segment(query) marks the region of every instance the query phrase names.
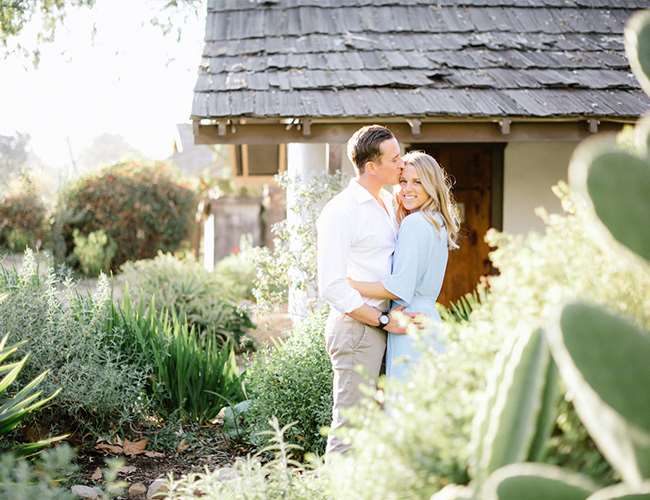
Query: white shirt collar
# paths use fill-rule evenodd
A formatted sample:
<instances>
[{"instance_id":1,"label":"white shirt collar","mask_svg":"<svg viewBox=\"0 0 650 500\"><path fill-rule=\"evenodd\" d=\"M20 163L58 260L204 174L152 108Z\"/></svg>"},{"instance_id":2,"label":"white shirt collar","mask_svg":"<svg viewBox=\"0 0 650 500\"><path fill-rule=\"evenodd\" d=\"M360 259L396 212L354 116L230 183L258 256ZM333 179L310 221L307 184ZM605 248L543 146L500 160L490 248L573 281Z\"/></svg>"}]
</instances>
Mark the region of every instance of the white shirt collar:
<instances>
[{"instance_id":1,"label":"white shirt collar","mask_svg":"<svg viewBox=\"0 0 650 500\"><path fill-rule=\"evenodd\" d=\"M361 204L374 199L371 193L364 187L360 184L356 178L351 178L348 187L352 192L357 203ZM379 195L384 203L388 207L393 207L393 200L391 194L382 188L379 193Z\"/></svg>"}]
</instances>

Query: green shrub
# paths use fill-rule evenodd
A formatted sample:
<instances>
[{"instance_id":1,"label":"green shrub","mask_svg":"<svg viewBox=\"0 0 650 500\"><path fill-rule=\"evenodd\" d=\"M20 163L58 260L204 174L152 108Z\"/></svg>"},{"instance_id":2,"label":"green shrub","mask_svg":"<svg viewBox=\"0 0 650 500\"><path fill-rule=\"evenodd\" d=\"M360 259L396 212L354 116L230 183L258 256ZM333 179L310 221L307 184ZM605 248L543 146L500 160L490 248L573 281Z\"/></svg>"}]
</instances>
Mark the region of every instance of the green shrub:
<instances>
[{"instance_id":1,"label":"green shrub","mask_svg":"<svg viewBox=\"0 0 650 500\"><path fill-rule=\"evenodd\" d=\"M150 165L131 162L117 164L85 177L68 186L61 194L53 219L54 254L58 261L76 265L74 257L74 229L78 230L83 236L102 229L116 243L117 249L111 265L114 270L128 260L136 260L154 257L158 251L170 252L176 250L192 229L196 203L194 192L174 178L170 169L160 162Z\"/></svg>"},{"instance_id":2,"label":"green shrub","mask_svg":"<svg viewBox=\"0 0 650 500\"><path fill-rule=\"evenodd\" d=\"M74 464L74 451L66 444L44 452L33 463L9 453L0 454L0 498L7 500L23 500L28 499L51 500L77 499L64 484L78 469Z\"/></svg>"},{"instance_id":3,"label":"green shrub","mask_svg":"<svg viewBox=\"0 0 650 500\"><path fill-rule=\"evenodd\" d=\"M33 243L34 239L29 233L22 229L17 228L13 228L8 231L5 239L7 248L11 251L16 253L23 252L27 247L34 246Z\"/></svg>"},{"instance_id":4,"label":"green shrub","mask_svg":"<svg viewBox=\"0 0 650 500\"><path fill-rule=\"evenodd\" d=\"M230 302L231 292L223 287L218 275L207 271L197 262L189 260L181 260L167 254L160 254L154 259L126 263L122 268L123 275L135 302L149 303L152 297L158 310L166 309L187 320L199 333L217 337L220 342L231 340L237 347L246 342L245 333L254 326L246 310Z\"/></svg>"},{"instance_id":5,"label":"green shrub","mask_svg":"<svg viewBox=\"0 0 650 500\"><path fill-rule=\"evenodd\" d=\"M43 245L45 238L45 222L47 210L43 201L33 189L28 186L23 189L8 194L0 200L0 246L3 246L13 252L22 252L28 247L38 247Z\"/></svg>"},{"instance_id":6,"label":"green shrub","mask_svg":"<svg viewBox=\"0 0 650 500\"><path fill-rule=\"evenodd\" d=\"M296 422L287 432L287 440L297 444L307 452L323 453L327 439L321 435L321 428L330 424L332 403L332 369L325 347L324 338L325 312L314 313L289 335L285 341L281 341L257 354L246 373L246 389L252 401L249 409L245 414L246 423L250 426L251 437L256 438L256 434L267 430L269 420L276 416L282 426Z\"/></svg>"},{"instance_id":7,"label":"green shrub","mask_svg":"<svg viewBox=\"0 0 650 500\"><path fill-rule=\"evenodd\" d=\"M223 290L227 290L231 299L238 302L245 300L255 300L253 289L255 284L257 269L255 263L255 257L259 253L259 249L253 247L249 238L242 237L239 252L228 256L219 261L216 266L214 272L220 285Z\"/></svg>"},{"instance_id":8,"label":"green shrub","mask_svg":"<svg viewBox=\"0 0 650 500\"><path fill-rule=\"evenodd\" d=\"M71 282L62 283L50 269L45 279L40 276L33 255L28 250L20 273L0 267L0 303L0 323L5 332L17 341L27 340L26 347L18 351L30 350L31 356L20 375L19 382L24 383L34 378L44 370L49 370L49 375L42 383L44 393L50 393L60 387L61 393L42 414L53 424L66 425L73 422L83 430L98 433L138 419L145 407L143 388L150 369L140 358L126 355L119 347L124 341L121 332L109 329L112 303L107 279L101 278L93 296L80 295Z\"/></svg>"},{"instance_id":9,"label":"green shrub","mask_svg":"<svg viewBox=\"0 0 650 500\"><path fill-rule=\"evenodd\" d=\"M215 337L198 335L174 313L170 314L164 309L159 313L155 307L134 306L127 294L118 308L113 306L112 329L131 339L131 349L139 352L153 368L151 382L148 388L152 396L166 415L177 412L185 419L203 423L215 417L224 406L237 403L244 399L241 378L235 359L234 349L230 342L220 345Z\"/></svg>"},{"instance_id":10,"label":"green shrub","mask_svg":"<svg viewBox=\"0 0 650 500\"><path fill-rule=\"evenodd\" d=\"M83 273L90 276L96 276L101 272L109 272L111 263L116 253L117 247L114 241L102 230L92 232L87 236L82 235L76 228L73 233L74 243L74 255L78 259Z\"/></svg>"}]
</instances>

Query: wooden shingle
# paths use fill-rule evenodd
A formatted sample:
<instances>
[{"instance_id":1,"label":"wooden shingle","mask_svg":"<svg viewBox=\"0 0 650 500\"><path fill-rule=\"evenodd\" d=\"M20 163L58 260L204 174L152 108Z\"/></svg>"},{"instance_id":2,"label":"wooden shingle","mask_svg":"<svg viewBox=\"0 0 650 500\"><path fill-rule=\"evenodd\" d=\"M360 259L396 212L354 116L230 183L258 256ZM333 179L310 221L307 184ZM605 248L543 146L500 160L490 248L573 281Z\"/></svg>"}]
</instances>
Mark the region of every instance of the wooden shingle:
<instances>
[{"instance_id":1,"label":"wooden shingle","mask_svg":"<svg viewBox=\"0 0 650 500\"><path fill-rule=\"evenodd\" d=\"M388 116L423 117L429 116L482 117L522 116L537 117L591 116L596 117L634 117L648 109L650 103L631 74L625 56L622 33L626 21L637 9L650 8L650 0L215 0L209 0L203 60L195 87L192 113L193 119L247 117L263 118L326 117L352 118Z\"/></svg>"}]
</instances>

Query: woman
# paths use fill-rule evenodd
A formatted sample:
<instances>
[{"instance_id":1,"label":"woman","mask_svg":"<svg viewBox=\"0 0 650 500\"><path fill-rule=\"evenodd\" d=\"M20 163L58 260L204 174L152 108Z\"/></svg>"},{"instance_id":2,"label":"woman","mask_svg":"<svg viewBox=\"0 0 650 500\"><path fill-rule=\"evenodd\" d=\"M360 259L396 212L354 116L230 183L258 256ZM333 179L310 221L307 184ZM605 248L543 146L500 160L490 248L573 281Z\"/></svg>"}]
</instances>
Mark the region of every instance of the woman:
<instances>
[{"instance_id":1,"label":"woman","mask_svg":"<svg viewBox=\"0 0 650 500\"><path fill-rule=\"evenodd\" d=\"M450 190L451 184L444 171L433 157L423 152L409 152L404 158L404 169L399 181L400 189L396 196L397 204L397 220L400 225L391 275L381 282L362 282L350 280L350 284L364 296L374 298L387 298L394 301L393 307L404 306L405 312L423 314L434 320L440 320L435 304L441 288L448 259L448 248L458 248L456 241L459 229L456 208ZM388 377L403 380L407 378L411 367L417 362L420 354L415 341L411 336L389 332L386 357L386 373Z\"/></svg>"}]
</instances>

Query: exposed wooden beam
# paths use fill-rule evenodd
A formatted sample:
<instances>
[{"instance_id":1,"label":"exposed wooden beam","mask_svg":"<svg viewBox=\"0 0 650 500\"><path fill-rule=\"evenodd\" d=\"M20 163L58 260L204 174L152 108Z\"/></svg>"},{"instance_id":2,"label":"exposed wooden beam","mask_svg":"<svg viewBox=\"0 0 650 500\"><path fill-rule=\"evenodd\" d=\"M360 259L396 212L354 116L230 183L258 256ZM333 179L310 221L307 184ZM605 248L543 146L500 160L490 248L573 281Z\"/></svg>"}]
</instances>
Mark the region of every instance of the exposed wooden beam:
<instances>
[{"instance_id":1,"label":"exposed wooden beam","mask_svg":"<svg viewBox=\"0 0 650 500\"><path fill-rule=\"evenodd\" d=\"M595 119L589 119L588 122L589 133L594 134L598 132L599 128L600 121Z\"/></svg>"},{"instance_id":2,"label":"exposed wooden beam","mask_svg":"<svg viewBox=\"0 0 650 500\"><path fill-rule=\"evenodd\" d=\"M410 143L509 142L543 141L576 142L592 135L582 120L570 121L538 122L510 122L508 135L503 135L502 127L495 127L493 122L466 122L462 123L426 122L421 123L419 135L415 135L408 123L386 123L401 142ZM354 132L363 125L382 122L312 123L309 135L304 135L302 130L280 123L258 124L239 124L235 133L220 135L218 125L198 125L195 129L195 144L270 144L293 143L345 143ZM598 128L599 132L617 132L623 127L622 123L601 120Z\"/></svg>"},{"instance_id":3,"label":"exposed wooden beam","mask_svg":"<svg viewBox=\"0 0 650 500\"><path fill-rule=\"evenodd\" d=\"M302 119L301 123L302 127L303 135L308 137L311 133L311 128L312 120L308 119Z\"/></svg>"},{"instance_id":4,"label":"exposed wooden beam","mask_svg":"<svg viewBox=\"0 0 650 500\"><path fill-rule=\"evenodd\" d=\"M419 136L421 132L421 124L422 124L421 120L417 119L408 119L407 122L411 128L411 134L414 136Z\"/></svg>"},{"instance_id":5,"label":"exposed wooden beam","mask_svg":"<svg viewBox=\"0 0 650 500\"><path fill-rule=\"evenodd\" d=\"M499 124L502 135L509 135L510 133L510 129L512 122L512 120L508 118L505 118L501 120L500 119Z\"/></svg>"}]
</instances>

